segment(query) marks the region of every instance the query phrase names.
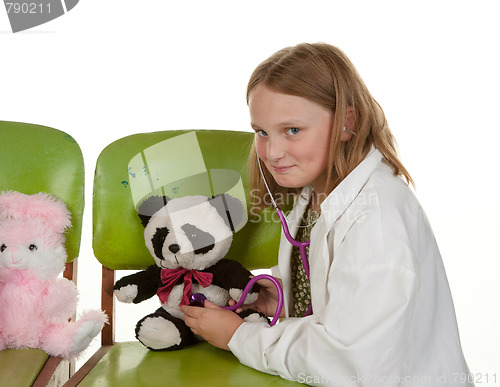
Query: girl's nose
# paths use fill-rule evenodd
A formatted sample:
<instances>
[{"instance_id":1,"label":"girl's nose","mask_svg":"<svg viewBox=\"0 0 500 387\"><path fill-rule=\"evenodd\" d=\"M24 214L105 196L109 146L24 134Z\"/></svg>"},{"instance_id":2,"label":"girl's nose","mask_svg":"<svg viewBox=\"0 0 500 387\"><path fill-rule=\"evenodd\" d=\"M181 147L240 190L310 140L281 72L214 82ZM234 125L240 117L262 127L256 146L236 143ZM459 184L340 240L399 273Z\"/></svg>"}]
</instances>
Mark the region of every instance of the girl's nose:
<instances>
[{"instance_id":1,"label":"girl's nose","mask_svg":"<svg viewBox=\"0 0 500 387\"><path fill-rule=\"evenodd\" d=\"M266 154L268 160L271 161L276 161L284 157L285 153L285 149L284 144L280 140L279 138L275 138L271 139L271 138L268 140Z\"/></svg>"}]
</instances>

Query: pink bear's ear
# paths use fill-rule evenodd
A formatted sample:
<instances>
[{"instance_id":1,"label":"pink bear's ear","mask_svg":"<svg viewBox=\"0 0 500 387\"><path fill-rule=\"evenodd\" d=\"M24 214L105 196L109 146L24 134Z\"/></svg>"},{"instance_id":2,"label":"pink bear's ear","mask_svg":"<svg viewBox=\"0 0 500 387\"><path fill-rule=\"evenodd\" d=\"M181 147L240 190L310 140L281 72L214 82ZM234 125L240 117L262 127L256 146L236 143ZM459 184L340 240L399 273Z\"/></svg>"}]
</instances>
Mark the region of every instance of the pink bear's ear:
<instances>
[{"instance_id":1,"label":"pink bear's ear","mask_svg":"<svg viewBox=\"0 0 500 387\"><path fill-rule=\"evenodd\" d=\"M11 219L26 218L38 219L41 221L54 232L61 233L71 226L70 218L70 214L65 205L62 201L55 199L52 195L45 193L39 193L32 195L28 195L13 191L8 192L2 192L0 195L0 218L13 218Z\"/></svg>"}]
</instances>

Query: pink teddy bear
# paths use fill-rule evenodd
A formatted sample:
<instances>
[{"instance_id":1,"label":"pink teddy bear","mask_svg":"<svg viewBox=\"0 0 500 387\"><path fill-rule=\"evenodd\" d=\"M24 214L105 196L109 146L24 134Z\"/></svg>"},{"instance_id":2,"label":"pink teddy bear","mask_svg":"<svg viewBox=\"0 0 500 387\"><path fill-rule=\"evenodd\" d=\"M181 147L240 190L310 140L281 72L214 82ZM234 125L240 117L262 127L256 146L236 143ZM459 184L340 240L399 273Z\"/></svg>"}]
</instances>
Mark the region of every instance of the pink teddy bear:
<instances>
[{"instance_id":1,"label":"pink teddy bear","mask_svg":"<svg viewBox=\"0 0 500 387\"><path fill-rule=\"evenodd\" d=\"M1 192L0 197L0 350L7 348L39 348L51 355L70 359L79 355L102 329L108 317L101 311L97 310L85 312L76 323L69 321L76 311L78 296L75 283L59 276L64 270L67 257L64 245L65 240L64 231L71 226L70 215L64 203L45 193L27 195L17 192Z\"/></svg>"}]
</instances>

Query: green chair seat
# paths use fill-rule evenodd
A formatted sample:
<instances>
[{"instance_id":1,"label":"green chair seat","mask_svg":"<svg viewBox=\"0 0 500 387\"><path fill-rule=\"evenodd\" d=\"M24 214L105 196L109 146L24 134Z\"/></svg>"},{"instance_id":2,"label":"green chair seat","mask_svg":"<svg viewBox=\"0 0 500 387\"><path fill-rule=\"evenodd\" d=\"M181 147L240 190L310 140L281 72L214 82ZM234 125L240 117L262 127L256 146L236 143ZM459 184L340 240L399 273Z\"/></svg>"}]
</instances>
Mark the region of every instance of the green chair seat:
<instances>
[{"instance_id":1,"label":"green chair seat","mask_svg":"<svg viewBox=\"0 0 500 387\"><path fill-rule=\"evenodd\" d=\"M0 363L1 367L0 378L0 386L32 386L41 371L46 363L49 357L44 351L36 349L6 349L0 352Z\"/></svg>"},{"instance_id":2,"label":"green chair seat","mask_svg":"<svg viewBox=\"0 0 500 387\"><path fill-rule=\"evenodd\" d=\"M260 372L242 365L232 353L218 349L206 343L199 343L180 351L160 352L150 351L138 342L116 343L78 386L83 387L99 386L106 387L116 386L125 387L190 386L203 386L210 387L233 386L237 387L246 386L284 386L297 383L287 381L278 377Z\"/></svg>"}]
</instances>

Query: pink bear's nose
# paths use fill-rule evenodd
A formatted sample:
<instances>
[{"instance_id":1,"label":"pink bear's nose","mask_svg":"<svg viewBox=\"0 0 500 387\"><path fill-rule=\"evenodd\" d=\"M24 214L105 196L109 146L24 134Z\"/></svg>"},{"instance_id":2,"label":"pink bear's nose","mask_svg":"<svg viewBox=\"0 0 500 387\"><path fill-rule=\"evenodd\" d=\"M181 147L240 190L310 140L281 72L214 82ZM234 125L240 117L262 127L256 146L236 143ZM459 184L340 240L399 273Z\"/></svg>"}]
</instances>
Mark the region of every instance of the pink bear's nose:
<instances>
[{"instance_id":1,"label":"pink bear's nose","mask_svg":"<svg viewBox=\"0 0 500 387\"><path fill-rule=\"evenodd\" d=\"M6 247L6 250L9 250L9 252L14 253L18 251L19 249L19 245L10 245Z\"/></svg>"},{"instance_id":2,"label":"pink bear's nose","mask_svg":"<svg viewBox=\"0 0 500 387\"><path fill-rule=\"evenodd\" d=\"M1 246L1 250L2 252L6 251L8 253L6 257L10 257L10 262L15 265L22 261L22 259L16 259L15 254L15 253L19 251L20 247L20 245L10 245L8 246L4 244Z\"/></svg>"},{"instance_id":3,"label":"pink bear's nose","mask_svg":"<svg viewBox=\"0 0 500 387\"><path fill-rule=\"evenodd\" d=\"M19 250L19 246L14 246L11 248L9 248L10 252L10 255L12 264L16 265L22 261L24 260L21 258L17 259L15 256L15 253Z\"/></svg>"}]
</instances>

